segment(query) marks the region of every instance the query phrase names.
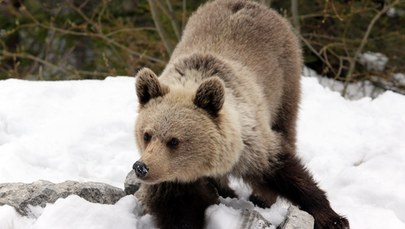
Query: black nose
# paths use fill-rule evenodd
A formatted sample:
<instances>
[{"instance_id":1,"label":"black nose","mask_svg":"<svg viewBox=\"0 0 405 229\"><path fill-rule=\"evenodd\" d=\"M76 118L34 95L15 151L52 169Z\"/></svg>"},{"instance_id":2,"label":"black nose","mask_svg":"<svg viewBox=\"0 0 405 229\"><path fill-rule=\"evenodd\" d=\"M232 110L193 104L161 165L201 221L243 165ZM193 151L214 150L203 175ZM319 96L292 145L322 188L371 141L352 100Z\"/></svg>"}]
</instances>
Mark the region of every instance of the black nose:
<instances>
[{"instance_id":1,"label":"black nose","mask_svg":"<svg viewBox=\"0 0 405 229\"><path fill-rule=\"evenodd\" d=\"M134 169L136 174L138 178L142 178L145 177L148 172L149 169L148 168L143 162L139 161L138 161L134 163L133 168Z\"/></svg>"}]
</instances>

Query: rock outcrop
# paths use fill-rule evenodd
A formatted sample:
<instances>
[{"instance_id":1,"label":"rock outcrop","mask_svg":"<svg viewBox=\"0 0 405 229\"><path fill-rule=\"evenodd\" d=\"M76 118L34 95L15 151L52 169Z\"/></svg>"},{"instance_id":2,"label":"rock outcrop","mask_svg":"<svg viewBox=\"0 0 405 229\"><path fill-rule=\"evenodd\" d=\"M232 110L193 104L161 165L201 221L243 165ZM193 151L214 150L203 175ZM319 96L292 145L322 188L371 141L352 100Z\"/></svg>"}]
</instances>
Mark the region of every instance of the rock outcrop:
<instances>
[{"instance_id":1,"label":"rock outcrop","mask_svg":"<svg viewBox=\"0 0 405 229\"><path fill-rule=\"evenodd\" d=\"M120 199L126 195L132 195L138 190L139 184L136 180L134 172L132 170L127 176L124 186L126 191L107 184L94 182L84 182L68 181L56 184L51 182L42 180L27 184L25 183L4 183L0 184L0 205L9 205L15 208L17 212L24 216L29 216L33 214L28 206L39 206L44 207L48 203L53 203L60 198L65 198L70 195L77 195L85 199L90 202L104 204L114 204ZM312 229L314 225L314 220L312 216L294 206L289 206L288 213L286 219L279 228L284 229ZM242 219L240 229L266 229L275 227L258 212L253 209L241 209L241 215Z\"/></svg>"},{"instance_id":2,"label":"rock outcrop","mask_svg":"<svg viewBox=\"0 0 405 229\"><path fill-rule=\"evenodd\" d=\"M301 210L295 206L291 205L288 209L288 212L285 220L280 227L282 229L313 229L314 227L314 219L310 214L306 212Z\"/></svg>"},{"instance_id":3,"label":"rock outcrop","mask_svg":"<svg viewBox=\"0 0 405 229\"><path fill-rule=\"evenodd\" d=\"M6 183L0 184L0 206L6 204L14 207L20 214L25 216L30 214L30 210L28 206L38 206L45 207L46 203L53 203L60 198L65 198L70 195L77 195L85 199L90 202L105 204L114 204L126 194L122 189L120 189L107 184L94 182L84 182L68 181L56 184L48 181L40 180L29 184L23 183Z\"/></svg>"}]
</instances>

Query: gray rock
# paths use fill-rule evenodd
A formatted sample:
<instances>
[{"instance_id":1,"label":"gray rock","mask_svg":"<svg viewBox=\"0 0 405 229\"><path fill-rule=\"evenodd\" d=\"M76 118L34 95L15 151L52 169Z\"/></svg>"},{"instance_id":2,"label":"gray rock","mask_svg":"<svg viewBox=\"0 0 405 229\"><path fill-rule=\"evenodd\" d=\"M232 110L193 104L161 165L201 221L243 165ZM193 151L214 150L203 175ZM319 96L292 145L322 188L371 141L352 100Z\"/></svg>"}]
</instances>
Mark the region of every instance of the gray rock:
<instances>
[{"instance_id":1,"label":"gray rock","mask_svg":"<svg viewBox=\"0 0 405 229\"><path fill-rule=\"evenodd\" d=\"M301 210L295 206L291 205L288 209L288 212L285 221L277 228L284 229L312 229L314 226L314 219L311 215L306 212ZM253 209L243 209L241 216L241 220L240 229L263 229L276 228L258 212ZM131 170L128 174L125 181L124 187L127 195L131 195L135 193L139 189L140 185L136 177L134 170ZM224 202L222 203L229 207L233 207L228 203Z\"/></svg>"},{"instance_id":2,"label":"gray rock","mask_svg":"<svg viewBox=\"0 0 405 229\"><path fill-rule=\"evenodd\" d=\"M285 222L279 227L282 229L313 229L314 227L314 218L308 213L304 211L302 211L295 206L291 205L288 209L288 211Z\"/></svg>"},{"instance_id":3,"label":"gray rock","mask_svg":"<svg viewBox=\"0 0 405 229\"><path fill-rule=\"evenodd\" d=\"M139 189L140 185L136 177L135 171L133 170L131 170L127 175L124 184L124 190L127 195L132 195Z\"/></svg>"},{"instance_id":4,"label":"gray rock","mask_svg":"<svg viewBox=\"0 0 405 229\"><path fill-rule=\"evenodd\" d=\"M68 181L57 184L47 181L42 180L27 184L25 183L6 183L0 184L0 206L5 205L13 206L21 215L28 216L33 214L28 206L39 206L44 207L48 203L53 203L60 198L65 198L70 195L77 195L85 199L90 202L105 204L114 204L127 194L133 194L138 190L140 185L132 169L127 176L125 182L125 191L107 184L94 182L86 182L82 183L74 181ZM314 220L312 216L294 206L289 206L288 213L286 219L279 228L284 229L312 229L314 225ZM259 213L252 209L246 209L242 211L241 229L262 229L275 228Z\"/></svg>"},{"instance_id":5,"label":"gray rock","mask_svg":"<svg viewBox=\"0 0 405 229\"><path fill-rule=\"evenodd\" d=\"M68 181L57 184L47 181L40 180L29 184L23 183L6 183L0 184L0 205L8 205L12 206L22 215L30 215L31 213L28 205L45 207L46 203L54 203L57 199L66 197L73 194L81 197L90 202L105 204L114 204L126 194L122 189L120 189L107 184L92 182L85 182L81 183L73 181Z\"/></svg>"},{"instance_id":6,"label":"gray rock","mask_svg":"<svg viewBox=\"0 0 405 229\"><path fill-rule=\"evenodd\" d=\"M241 229L267 229L274 228L274 225L272 228L272 224L267 220L258 212L252 209L244 209L242 212L242 222L240 228Z\"/></svg>"}]
</instances>

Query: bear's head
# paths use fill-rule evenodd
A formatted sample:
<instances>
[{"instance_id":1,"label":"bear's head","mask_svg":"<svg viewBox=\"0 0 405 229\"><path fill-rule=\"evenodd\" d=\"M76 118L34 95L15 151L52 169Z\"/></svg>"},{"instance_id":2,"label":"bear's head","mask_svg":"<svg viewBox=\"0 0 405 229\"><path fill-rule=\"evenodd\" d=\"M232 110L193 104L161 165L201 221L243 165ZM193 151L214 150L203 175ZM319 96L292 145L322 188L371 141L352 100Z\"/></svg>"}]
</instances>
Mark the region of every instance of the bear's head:
<instances>
[{"instance_id":1,"label":"bear's head","mask_svg":"<svg viewBox=\"0 0 405 229\"><path fill-rule=\"evenodd\" d=\"M136 141L141 157L133 166L139 180L144 183L153 184L169 181L188 182L193 181L201 177L228 173L239 157L236 152L228 155L225 151L230 151L229 144L225 142L225 138L229 138L230 131L235 132L228 128L229 122L222 113L225 97L224 83L217 77L210 77L204 80L195 89L164 85L151 70L144 68L137 73L136 90L140 106L135 128Z\"/></svg>"}]
</instances>

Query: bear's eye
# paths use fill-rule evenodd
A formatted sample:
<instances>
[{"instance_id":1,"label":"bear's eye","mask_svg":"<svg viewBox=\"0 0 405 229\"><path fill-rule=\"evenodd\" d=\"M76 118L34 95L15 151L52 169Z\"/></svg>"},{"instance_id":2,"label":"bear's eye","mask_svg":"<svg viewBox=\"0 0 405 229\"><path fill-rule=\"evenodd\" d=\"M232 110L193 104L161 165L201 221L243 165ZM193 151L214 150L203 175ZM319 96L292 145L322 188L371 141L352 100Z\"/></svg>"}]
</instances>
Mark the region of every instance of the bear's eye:
<instances>
[{"instance_id":1,"label":"bear's eye","mask_svg":"<svg viewBox=\"0 0 405 229\"><path fill-rule=\"evenodd\" d=\"M149 142L151 139L152 138L150 134L146 133L145 132L143 137L145 142Z\"/></svg>"},{"instance_id":2,"label":"bear's eye","mask_svg":"<svg viewBox=\"0 0 405 229\"><path fill-rule=\"evenodd\" d=\"M169 140L167 144L168 146L168 147L172 148L176 148L178 146L179 142L180 141L176 138L172 138L171 140L170 138L170 142Z\"/></svg>"}]
</instances>

